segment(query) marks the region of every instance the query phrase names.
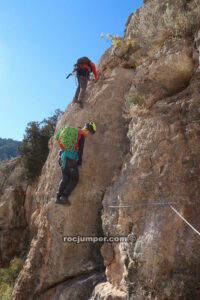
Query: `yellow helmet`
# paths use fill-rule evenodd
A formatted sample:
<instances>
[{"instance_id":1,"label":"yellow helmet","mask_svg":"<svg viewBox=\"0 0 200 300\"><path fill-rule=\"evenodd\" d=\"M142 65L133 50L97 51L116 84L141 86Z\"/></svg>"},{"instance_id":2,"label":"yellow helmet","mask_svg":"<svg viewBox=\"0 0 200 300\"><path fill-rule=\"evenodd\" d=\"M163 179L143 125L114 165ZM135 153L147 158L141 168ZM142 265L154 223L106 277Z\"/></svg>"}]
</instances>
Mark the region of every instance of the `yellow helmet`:
<instances>
[{"instance_id":1,"label":"yellow helmet","mask_svg":"<svg viewBox=\"0 0 200 300\"><path fill-rule=\"evenodd\" d=\"M90 122L86 123L86 127L93 135L96 131L96 124L92 121L88 121Z\"/></svg>"}]
</instances>

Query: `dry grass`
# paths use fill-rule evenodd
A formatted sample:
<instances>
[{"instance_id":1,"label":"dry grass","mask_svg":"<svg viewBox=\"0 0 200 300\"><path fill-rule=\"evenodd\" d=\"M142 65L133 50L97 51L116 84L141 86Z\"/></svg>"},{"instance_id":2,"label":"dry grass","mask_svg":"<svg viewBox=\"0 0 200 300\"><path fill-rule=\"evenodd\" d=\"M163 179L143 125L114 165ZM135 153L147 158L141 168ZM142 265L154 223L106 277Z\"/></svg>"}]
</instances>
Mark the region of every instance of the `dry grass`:
<instances>
[{"instance_id":1,"label":"dry grass","mask_svg":"<svg viewBox=\"0 0 200 300\"><path fill-rule=\"evenodd\" d=\"M168 6L163 17L163 19L160 25L160 28L164 31L167 36L178 37L182 37L190 35L194 32L196 28L200 23L200 5L197 6L195 2L191 2L188 7L188 10L184 11L179 9L179 10L175 13L173 8Z\"/></svg>"},{"instance_id":2,"label":"dry grass","mask_svg":"<svg viewBox=\"0 0 200 300\"><path fill-rule=\"evenodd\" d=\"M140 37L143 42L146 43L152 42L153 38L160 39L161 35L165 38L172 37L181 37L185 36L190 35L194 32L200 23L200 5L196 0L192 0L187 6L185 10L180 2L175 2L171 5L165 2L162 5L160 1L154 1L154 5L152 5L152 2L148 2L131 18L128 26L129 28L129 32L135 36Z\"/></svg>"}]
</instances>

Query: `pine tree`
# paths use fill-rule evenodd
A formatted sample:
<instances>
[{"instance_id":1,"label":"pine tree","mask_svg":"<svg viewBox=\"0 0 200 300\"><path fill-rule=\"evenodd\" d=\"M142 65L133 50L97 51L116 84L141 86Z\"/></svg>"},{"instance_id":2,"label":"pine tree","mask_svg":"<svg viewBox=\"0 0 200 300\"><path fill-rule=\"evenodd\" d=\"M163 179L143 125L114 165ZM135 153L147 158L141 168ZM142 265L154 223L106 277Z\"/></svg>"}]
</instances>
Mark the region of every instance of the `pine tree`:
<instances>
[{"instance_id":1,"label":"pine tree","mask_svg":"<svg viewBox=\"0 0 200 300\"><path fill-rule=\"evenodd\" d=\"M41 170L45 162L49 152L48 146L48 142L51 137L54 133L57 121L60 116L62 112L60 110L56 110L53 116L52 116L47 119L45 119L41 122L30 122L27 126L25 132L24 138L20 147L19 150L22 160L22 164L24 168L27 179L31 181L35 178L40 175Z\"/></svg>"}]
</instances>

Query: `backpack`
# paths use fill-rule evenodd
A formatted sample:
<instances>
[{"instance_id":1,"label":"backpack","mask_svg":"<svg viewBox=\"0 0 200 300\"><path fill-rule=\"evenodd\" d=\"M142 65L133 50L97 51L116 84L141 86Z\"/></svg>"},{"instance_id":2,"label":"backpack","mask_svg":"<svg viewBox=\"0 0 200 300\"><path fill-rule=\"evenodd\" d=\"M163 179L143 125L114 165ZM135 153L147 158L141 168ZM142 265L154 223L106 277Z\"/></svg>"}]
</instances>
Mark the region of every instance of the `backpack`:
<instances>
[{"instance_id":1,"label":"backpack","mask_svg":"<svg viewBox=\"0 0 200 300\"><path fill-rule=\"evenodd\" d=\"M92 72L91 62L88 57L82 57L80 58L79 58L74 66L77 73L77 75L85 76L88 77L90 72Z\"/></svg>"},{"instance_id":2,"label":"backpack","mask_svg":"<svg viewBox=\"0 0 200 300\"><path fill-rule=\"evenodd\" d=\"M77 60L76 65L86 65L90 66L90 62L91 62L88 57L82 57Z\"/></svg>"},{"instance_id":3,"label":"backpack","mask_svg":"<svg viewBox=\"0 0 200 300\"><path fill-rule=\"evenodd\" d=\"M58 143L59 147L63 150L75 150L76 142L77 144L78 134L78 130L71 126L67 126L65 125L58 130L55 135L55 139Z\"/></svg>"},{"instance_id":4,"label":"backpack","mask_svg":"<svg viewBox=\"0 0 200 300\"><path fill-rule=\"evenodd\" d=\"M78 160L79 142L82 135L82 133L74 128L70 126L63 126L56 132L54 137L58 144L61 149L59 155L59 165L64 169L66 164L66 160L67 158L71 160Z\"/></svg>"}]
</instances>

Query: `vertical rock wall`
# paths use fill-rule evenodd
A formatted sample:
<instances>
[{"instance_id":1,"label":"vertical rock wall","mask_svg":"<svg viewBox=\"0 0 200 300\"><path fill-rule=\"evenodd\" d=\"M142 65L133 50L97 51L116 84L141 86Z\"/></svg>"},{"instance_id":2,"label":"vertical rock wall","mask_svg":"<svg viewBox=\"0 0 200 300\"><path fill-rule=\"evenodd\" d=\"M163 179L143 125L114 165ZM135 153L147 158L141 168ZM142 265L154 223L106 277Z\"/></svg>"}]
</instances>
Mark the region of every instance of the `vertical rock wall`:
<instances>
[{"instance_id":1,"label":"vertical rock wall","mask_svg":"<svg viewBox=\"0 0 200 300\"><path fill-rule=\"evenodd\" d=\"M101 201L106 189L110 184L113 176L119 173L122 165L124 154L126 153L128 140L126 136L127 132L122 115L122 110L125 93L129 90L133 77L133 71L124 69L119 67L114 69L106 80L101 80L96 84L92 83L88 89L88 99L83 110L69 105L58 124L57 129L64 124L70 124L74 126L82 126L90 119L95 120L97 127L97 133L85 142L85 146L83 160L83 164L80 168L80 181L70 198L72 203L71 207L64 207L59 205L55 205L54 201L61 174L58 164L58 148L53 139L50 143L50 153L42 172L36 193L34 199L37 208L35 212L32 216L32 226L38 230L32 241L29 253L22 271L19 276L13 292L13 299L24 299L38 297L48 289L72 278L79 277L88 273L91 277L91 272L95 272L102 269L103 263L100 253L99 244L85 243L79 244L63 242L63 236L94 236L100 233L100 218L99 214L101 207Z\"/></svg>"},{"instance_id":2,"label":"vertical rock wall","mask_svg":"<svg viewBox=\"0 0 200 300\"><path fill-rule=\"evenodd\" d=\"M198 230L200 230L200 210L199 206L200 192L199 185L200 177L199 162L200 145L199 141L200 131L199 123L200 119L200 109L199 84L200 80L199 63L199 30L192 31L187 35L187 29L178 36L170 30L177 27L175 12L182 12L178 19L186 21L188 12L180 1L173 4L169 1L145 1L145 5L136 14L131 15L127 23L126 32L127 37L135 38L140 45L130 56L126 66L137 66L131 88L126 98L126 103L130 108L130 121L128 136L131 142L130 151L122 168L120 176L106 192L103 201L102 221L105 235L114 236L127 236L137 238L132 242L126 243L104 244L102 248L106 270L107 282L97 285L90 299L200 299L200 268L199 252L200 242L199 235L195 232L171 209L170 204ZM167 9L170 11L167 27L159 28L160 23L157 16L165 18ZM147 25L152 38L151 43L146 40L145 29ZM157 35L153 32L157 24ZM191 0L191 4L196 9L195 3ZM152 11L159 13L152 15ZM189 12L192 14L191 6Z\"/></svg>"}]
</instances>

